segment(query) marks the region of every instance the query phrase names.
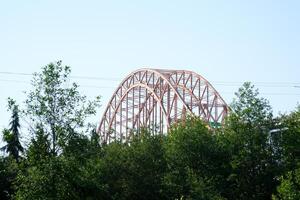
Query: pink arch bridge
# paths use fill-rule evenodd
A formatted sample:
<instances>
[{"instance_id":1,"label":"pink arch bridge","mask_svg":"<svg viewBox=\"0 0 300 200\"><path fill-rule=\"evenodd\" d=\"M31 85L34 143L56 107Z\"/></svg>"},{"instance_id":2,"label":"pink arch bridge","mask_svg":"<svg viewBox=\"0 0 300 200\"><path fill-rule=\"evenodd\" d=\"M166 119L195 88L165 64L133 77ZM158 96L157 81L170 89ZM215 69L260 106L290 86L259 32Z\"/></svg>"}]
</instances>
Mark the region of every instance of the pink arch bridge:
<instances>
[{"instance_id":1,"label":"pink arch bridge","mask_svg":"<svg viewBox=\"0 0 300 200\"><path fill-rule=\"evenodd\" d=\"M198 116L211 125L215 126L222 123L229 110L228 106L219 94L208 81L198 74L191 71L183 70L147 69L140 69L133 72L124 79L114 93L106 108L97 131L100 135L101 142L108 143L115 140L122 141L128 140L134 132L138 132L143 128L147 128L155 134L162 133L166 133L171 125L179 120L185 119L186 115Z\"/></svg>"}]
</instances>

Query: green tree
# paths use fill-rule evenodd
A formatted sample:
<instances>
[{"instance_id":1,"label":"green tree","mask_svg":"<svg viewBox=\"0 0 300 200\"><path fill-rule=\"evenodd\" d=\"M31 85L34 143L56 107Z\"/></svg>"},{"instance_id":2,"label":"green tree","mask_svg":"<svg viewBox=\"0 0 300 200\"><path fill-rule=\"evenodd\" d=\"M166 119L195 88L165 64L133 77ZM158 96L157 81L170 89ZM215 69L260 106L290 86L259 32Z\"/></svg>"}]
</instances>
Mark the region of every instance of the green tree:
<instances>
[{"instance_id":1,"label":"green tree","mask_svg":"<svg viewBox=\"0 0 300 200\"><path fill-rule=\"evenodd\" d=\"M19 130L20 126L19 119L19 110L18 106L15 101L9 98L8 103L8 111L12 112L9 129L3 129L3 141L7 144L0 149L5 152L9 155L5 157L1 157L0 164L0 191L0 199L11 199L15 191L13 185L16 176L19 169L20 156L20 152L24 151L19 139L20 135Z\"/></svg>"},{"instance_id":2,"label":"green tree","mask_svg":"<svg viewBox=\"0 0 300 200\"><path fill-rule=\"evenodd\" d=\"M68 82L71 71L68 66L62 66L61 61L56 63L52 63L42 68L42 73L36 73L32 82L33 89L29 92L25 104L24 116L29 118L33 135L26 155L25 168L19 171L16 182L17 191L15 195L16 199L81 199L82 195L88 196L88 193L80 194L85 189L79 185L82 183L88 184L89 180L85 179L88 169L86 169L86 163L90 156L96 154L95 145L89 145L93 143L83 134L90 128L90 124L86 123L86 119L90 116L96 113L96 109L99 104L99 96L93 101L87 100L87 97L79 93L77 84Z\"/></svg>"},{"instance_id":3,"label":"green tree","mask_svg":"<svg viewBox=\"0 0 300 200\"><path fill-rule=\"evenodd\" d=\"M12 197L15 191L15 189L13 185L13 183L17 174L18 169L19 165L18 164L13 157L2 157L1 155L0 160L0 199L2 200L8 199L12 199Z\"/></svg>"},{"instance_id":4,"label":"green tree","mask_svg":"<svg viewBox=\"0 0 300 200\"><path fill-rule=\"evenodd\" d=\"M8 179L8 175L9 177L7 170L7 166L4 157L0 157L0 183L1 181L0 188L0 199L9 199L9 190L11 185L9 180Z\"/></svg>"},{"instance_id":5,"label":"green tree","mask_svg":"<svg viewBox=\"0 0 300 200\"><path fill-rule=\"evenodd\" d=\"M93 136L90 140L87 136L84 136L79 134L75 135L69 140L68 145L64 147L61 157L66 169L64 176L72 187L69 193L73 193L76 198L83 199L102 199L100 198L103 194L103 180L99 179L99 180L95 179L95 175L97 171L97 162L101 161L102 149L99 144L95 144L95 139Z\"/></svg>"},{"instance_id":6,"label":"green tree","mask_svg":"<svg viewBox=\"0 0 300 200\"><path fill-rule=\"evenodd\" d=\"M128 172L126 162L126 157L127 145L121 143L115 142L103 147L103 152L88 163L88 167L92 171L88 175L90 179L95 185L97 199L108 199L114 200L118 199L123 200L121 199L126 199L124 193L126 185L126 181L125 177Z\"/></svg>"},{"instance_id":7,"label":"green tree","mask_svg":"<svg viewBox=\"0 0 300 200\"><path fill-rule=\"evenodd\" d=\"M165 196L169 199L223 199L222 195L227 172L226 171L228 160L227 152L221 147L217 137L214 133L207 128L209 126L197 118L190 118L181 123L174 125L171 129L165 145L166 153L166 157L168 165L168 171L164 178Z\"/></svg>"},{"instance_id":8,"label":"green tree","mask_svg":"<svg viewBox=\"0 0 300 200\"><path fill-rule=\"evenodd\" d=\"M42 164L48 161L52 155L51 152L51 146L48 137L49 136L45 134L43 129L39 126L34 129L36 130L35 137L31 139L30 145L27 151L27 164L29 167L32 166L37 166Z\"/></svg>"},{"instance_id":9,"label":"green tree","mask_svg":"<svg viewBox=\"0 0 300 200\"><path fill-rule=\"evenodd\" d=\"M237 98L232 105L232 110L223 130L231 150L231 160L230 162L232 170L230 176L228 177L229 193L228 197L233 196L237 199L270 199L278 183L276 179L276 175L278 172L278 165L277 161L273 156L272 147L269 142L269 132L273 129L274 125L272 118L272 111L268 101L262 98L259 98L259 94L250 83L245 83L236 94Z\"/></svg>"},{"instance_id":10,"label":"green tree","mask_svg":"<svg viewBox=\"0 0 300 200\"><path fill-rule=\"evenodd\" d=\"M19 139L20 137L19 128L20 130L19 115L19 110L18 106L15 101L9 98L8 103L8 110L12 112L11 120L9 129L4 129L3 132L3 139L7 144L0 149L4 151L5 151L17 161L15 162L19 162L20 154L20 152L23 152L24 150L21 144Z\"/></svg>"},{"instance_id":11,"label":"green tree","mask_svg":"<svg viewBox=\"0 0 300 200\"><path fill-rule=\"evenodd\" d=\"M287 115L280 116L280 125L276 132L279 142L279 146L278 150L281 156L279 160L283 167L283 173L280 179L281 182L277 189L277 191L273 198L276 199L299 199L300 197L300 147L300 105L296 110Z\"/></svg>"},{"instance_id":12,"label":"green tree","mask_svg":"<svg viewBox=\"0 0 300 200\"><path fill-rule=\"evenodd\" d=\"M286 175L281 177L281 183L279 187L278 185L277 191L277 195L273 195L273 199L276 200L296 200L300 199L300 168L299 168L293 172L288 172Z\"/></svg>"},{"instance_id":13,"label":"green tree","mask_svg":"<svg viewBox=\"0 0 300 200\"><path fill-rule=\"evenodd\" d=\"M282 151L282 160L281 160L284 164L287 172L288 171L292 171L296 169L300 163L300 110L300 106L298 106L298 108L293 112L288 115L283 115L281 118L281 123L280 129L281 131L279 132L281 141L281 146L280 150Z\"/></svg>"},{"instance_id":14,"label":"green tree","mask_svg":"<svg viewBox=\"0 0 300 200\"><path fill-rule=\"evenodd\" d=\"M51 151L51 145L47 137L41 128L37 127L37 132L32 140L27 152L27 168L19 173L16 184L18 189L16 195L16 199L98 199L98 194L101 198L102 190L102 179L98 180L94 178L95 174L95 164L97 167L97 159L98 155L101 151L101 148L95 148L93 141L80 134L72 134L72 136L69 140L67 145L64 146L61 154L57 155L53 155Z\"/></svg>"},{"instance_id":15,"label":"green tree","mask_svg":"<svg viewBox=\"0 0 300 200\"><path fill-rule=\"evenodd\" d=\"M71 134L75 133L79 133L82 128L87 127L85 120L90 116L96 114L96 109L99 105L99 96L93 101L87 100L86 96L81 95L78 90L78 84L69 82L69 76L72 70L67 66L63 66L61 61L55 63L51 63L42 68L42 73L34 73L34 78L32 82L33 90L29 92L27 97L25 114L30 118L31 123L35 126L39 125L43 128L45 133L48 134L51 141L52 154L56 154L67 141Z\"/></svg>"},{"instance_id":16,"label":"green tree","mask_svg":"<svg viewBox=\"0 0 300 200\"><path fill-rule=\"evenodd\" d=\"M164 199L162 190L163 182L163 177L165 173L167 168L167 164L165 158L165 152L163 146L165 140L165 136L159 135L151 135L148 130L142 130L139 136L136 135L127 147L126 146L127 150L125 154L125 164L127 172L124 175L125 183L124 196L128 199L134 199L138 200L149 199Z\"/></svg>"},{"instance_id":17,"label":"green tree","mask_svg":"<svg viewBox=\"0 0 300 200\"><path fill-rule=\"evenodd\" d=\"M17 189L18 189L15 195L15 199L79 199L70 183L70 182L66 176L68 168L65 164L60 157L56 157L52 155L49 158L45 159L38 165L32 166L28 166L24 172L18 174L17 181L16 179Z\"/></svg>"},{"instance_id":18,"label":"green tree","mask_svg":"<svg viewBox=\"0 0 300 200\"><path fill-rule=\"evenodd\" d=\"M239 121L250 124L253 126L255 125L256 127L265 128L269 127L269 126L272 121L273 114L272 113L272 109L268 102L269 101L264 98L259 97L259 91L249 82L245 82L242 87L239 88L238 92L235 93L236 97L231 105L232 110L231 117L238 118Z\"/></svg>"},{"instance_id":19,"label":"green tree","mask_svg":"<svg viewBox=\"0 0 300 200\"><path fill-rule=\"evenodd\" d=\"M163 175L166 169L166 162L164 156L163 143L166 136L152 136L146 131L144 131L139 137L135 137L128 143L122 143L116 142L103 146L99 152L95 155L90 157L86 163L85 167L86 167L85 173L82 173L85 177L81 183L85 187L81 190L89 192L83 192L94 199L164 199L162 192Z\"/></svg>"}]
</instances>

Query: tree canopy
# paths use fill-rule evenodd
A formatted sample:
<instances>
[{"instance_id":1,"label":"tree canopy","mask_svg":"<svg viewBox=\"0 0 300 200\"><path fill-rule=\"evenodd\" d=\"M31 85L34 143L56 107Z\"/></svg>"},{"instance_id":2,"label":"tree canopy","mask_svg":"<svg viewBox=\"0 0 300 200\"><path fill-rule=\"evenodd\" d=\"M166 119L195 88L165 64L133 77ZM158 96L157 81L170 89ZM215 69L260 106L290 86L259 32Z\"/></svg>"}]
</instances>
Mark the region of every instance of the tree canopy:
<instances>
[{"instance_id":1,"label":"tree canopy","mask_svg":"<svg viewBox=\"0 0 300 200\"><path fill-rule=\"evenodd\" d=\"M196 117L188 116L182 121L172 125L168 134L156 133L145 128L139 134L135 133L130 141L124 142L113 142L109 144L99 144L99 137L94 128L90 126L89 116L94 115L99 104L99 96L94 100L88 100L86 96L79 93L78 84L70 82L71 68L59 62L51 63L43 67L40 73L36 73L32 81L32 87L27 94L27 99L21 107L13 100L9 98L10 123L8 127L2 131L3 140L6 145L2 148L6 153L0 159L0 199L125 199L181 199L220 200L231 199L236 200L259 199L300 199L300 106L289 114L274 117L271 106L265 98L260 97L258 90L250 83L246 83L236 92L236 97L231 105L231 112L221 127L215 128L209 128L209 124ZM24 118L32 125L29 132L31 139L24 145L19 138L25 133L20 131L20 118Z\"/></svg>"}]
</instances>

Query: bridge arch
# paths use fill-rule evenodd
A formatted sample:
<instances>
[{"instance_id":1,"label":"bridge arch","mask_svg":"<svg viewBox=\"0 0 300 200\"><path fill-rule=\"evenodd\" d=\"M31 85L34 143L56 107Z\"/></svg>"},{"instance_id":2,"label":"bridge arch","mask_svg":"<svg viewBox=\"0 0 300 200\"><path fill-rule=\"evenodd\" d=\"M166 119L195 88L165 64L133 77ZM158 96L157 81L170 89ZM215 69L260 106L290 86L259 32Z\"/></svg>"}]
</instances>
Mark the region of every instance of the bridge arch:
<instances>
[{"instance_id":1,"label":"bridge arch","mask_svg":"<svg viewBox=\"0 0 300 200\"><path fill-rule=\"evenodd\" d=\"M97 131L100 135L101 142L108 143L115 140L126 141L131 135L132 131L138 131L143 127L148 127L154 133L166 133L171 124L181 119L185 118L187 114L198 116L210 123L222 123L228 112L228 106L219 94L208 81L198 74L191 71L181 70L173 70L153 69L144 68L135 71L128 75L120 84L114 93L105 110Z\"/></svg>"}]
</instances>

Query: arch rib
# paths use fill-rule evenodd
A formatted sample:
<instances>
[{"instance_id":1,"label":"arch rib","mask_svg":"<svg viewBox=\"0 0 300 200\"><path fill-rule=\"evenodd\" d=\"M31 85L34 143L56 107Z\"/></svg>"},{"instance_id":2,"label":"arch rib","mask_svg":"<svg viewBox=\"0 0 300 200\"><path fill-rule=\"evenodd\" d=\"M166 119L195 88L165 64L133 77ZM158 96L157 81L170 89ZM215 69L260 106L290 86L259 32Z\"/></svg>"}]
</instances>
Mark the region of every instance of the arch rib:
<instances>
[{"instance_id":1,"label":"arch rib","mask_svg":"<svg viewBox=\"0 0 300 200\"><path fill-rule=\"evenodd\" d=\"M208 81L198 74L190 71L180 70L139 69L133 72L124 79L115 91L106 108L97 131L100 135L101 141L105 143L115 140L128 140L130 133L134 130L138 133L142 127L152 124L153 128L159 124L160 133L166 132L171 124L179 119L185 118L186 112L196 116L202 117L205 121L216 124L222 122L228 111L228 106L219 94Z\"/></svg>"}]
</instances>

